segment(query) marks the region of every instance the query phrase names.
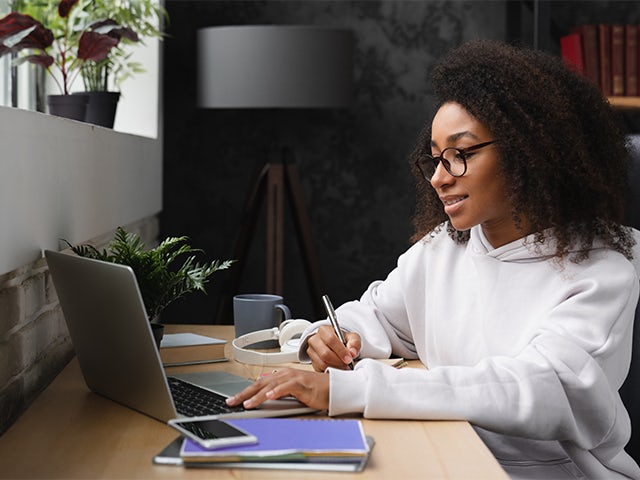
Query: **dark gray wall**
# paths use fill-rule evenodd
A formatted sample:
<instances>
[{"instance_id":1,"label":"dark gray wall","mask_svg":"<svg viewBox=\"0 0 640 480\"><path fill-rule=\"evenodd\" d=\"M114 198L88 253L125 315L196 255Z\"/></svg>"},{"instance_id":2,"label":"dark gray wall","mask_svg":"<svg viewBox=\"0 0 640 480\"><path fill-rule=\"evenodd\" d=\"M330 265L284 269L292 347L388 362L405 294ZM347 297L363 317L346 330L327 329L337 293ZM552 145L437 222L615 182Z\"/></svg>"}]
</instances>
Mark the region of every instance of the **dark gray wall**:
<instances>
[{"instance_id":1,"label":"dark gray wall","mask_svg":"<svg viewBox=\"0 0 640 480\"><path fill-rule=\"evenodd\" d=\"M491 1L170 1L165 2L171 19L164 45L164 211L161 218L161 235L188 235L194 245L205 250L209 258L231 258L240 223L244 197L255 162L263 161L268 147L274 143L286 143L295 149L326 287L336 305L358 297L372 280L384 278L409 243L414 196L407 158L419 130L430 117L433 104L427 75L434 61L448 49L468 39L480 37L517 40L527 45L532 43L532 12L515 2ZM350 28L356 38L354 75L356 91L353 107L342 110L203 110L196 107L196 29L209 26L245 24L305 24ZM637 9L638 2L552 2L554 27L558 32L582 21L630 21ZM223 271L210 283L208 296L196 294L170 307L163 316L164 322L215 323L218 305L229 274ZM315 319L293 230L287 225L284 296L296 317ZM243 293L264 292L264 225L259 225L239 291Z\"/></svg>"}]
</instances>

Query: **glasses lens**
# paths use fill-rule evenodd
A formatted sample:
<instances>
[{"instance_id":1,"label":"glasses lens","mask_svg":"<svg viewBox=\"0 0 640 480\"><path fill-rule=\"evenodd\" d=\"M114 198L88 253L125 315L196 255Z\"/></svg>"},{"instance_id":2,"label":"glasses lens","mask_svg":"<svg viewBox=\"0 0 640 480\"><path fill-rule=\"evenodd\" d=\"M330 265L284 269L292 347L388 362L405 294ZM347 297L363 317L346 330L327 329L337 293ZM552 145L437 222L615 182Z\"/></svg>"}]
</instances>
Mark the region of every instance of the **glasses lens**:
<instances>
[{"instance_id":1,"label":"glasses lens","mask_svg":"<svg viewBox=\"0 0 640 480\"><path fill-rule=\"evenodd\" d=\"M451 147L443 150L441 156L446 162L443 161L443 163L450 174L454 176L460 176L465 173L466 165L464 154L459 150L455 148Z\"/></svg>"},{"instance_id":2,"label":"glasses lens","mask_svg":"<svg viewBox=\"0 0 640 480\"><path fill-rule=\"evenodd\" d=\"M431 155L425 154L423 158L421 158L417 161L417 165L421 173L426 180L429 182L435 171L435 166L438 162L438 160L435 160Z\"/></svg>"},{"instance_id":3,"label":"glasses lens","mask_svg":"<svg viewBox=\"0 0 640 480\"><path fill-rule=\"evenodd\" d=\"M447 172L453 176L462 176L466 170L466 161L463 153L456 148L450 147L442 151L441 155L435 157L426 153L417 163L417 164L422 174L426 180L430 181L434 174L439 163L442 163Z\"/></svg>"}]
</instances>

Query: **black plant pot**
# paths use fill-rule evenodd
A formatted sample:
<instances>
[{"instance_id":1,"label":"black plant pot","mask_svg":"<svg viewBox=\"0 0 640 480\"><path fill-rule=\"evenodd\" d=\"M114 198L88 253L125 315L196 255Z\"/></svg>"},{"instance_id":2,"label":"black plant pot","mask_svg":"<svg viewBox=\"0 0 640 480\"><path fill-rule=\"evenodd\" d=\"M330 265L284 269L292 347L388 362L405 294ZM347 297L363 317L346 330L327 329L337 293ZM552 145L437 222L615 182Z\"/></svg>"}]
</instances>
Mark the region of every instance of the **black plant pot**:
<instances>
[{"instance_id":1,"label":"black plant pot","mask_svg":"<svg viewBox=\"0 0 640 480\"><path fill-rule=\"evenodd\" d=\"M150 324L156 345L158 349L160 348L160 344L164 334L164 326L163 324L155 323L150 323Z\"/></svg>"},{"instance_id":2,"label":"black plant pot","mask_svg":"<svg viewBox=\"0 0 640 480\"><path fill-rule=\"evenodd\" d=\"M88 97L83 94L75 94L73 95L48 95L47 98L48 110L50 114L75 120L84 121L86 113L88 101Z\"/></svg>"},{"instance_id":3,"label":"black plant pot","mask_svg":"<svg viewBox=\"0 0 640 480\"><path fill-rule=\"evenodd\" d=\"M85 122L108 128L113 128L120 92L95 91L97 92L88 92L84 93L88 98L87 110L84 118Z\"/></svg>"}]
</instances>

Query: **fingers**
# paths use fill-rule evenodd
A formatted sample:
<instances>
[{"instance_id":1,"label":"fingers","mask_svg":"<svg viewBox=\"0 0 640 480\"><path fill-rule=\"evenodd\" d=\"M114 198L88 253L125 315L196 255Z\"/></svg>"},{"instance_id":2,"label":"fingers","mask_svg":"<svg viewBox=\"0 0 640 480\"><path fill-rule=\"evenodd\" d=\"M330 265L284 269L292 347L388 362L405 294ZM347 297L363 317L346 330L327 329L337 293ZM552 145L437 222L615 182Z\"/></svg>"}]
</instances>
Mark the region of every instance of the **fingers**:
<instances>
[{"instance_id":1,"label":"fingers","mask_svg":"<svg viewBox=\"0 0 640 480\"><path fill-rule=\"evenodd\" d=\"M359 334L355 333L346 333L345 338L347 342L346 346L350 354L353 358L357 357L361 349L361 338Z\"/></svg>"},{"instance_id":2,"label":"fingers","mask_svg":"<svg viewBox=\"0 0 640 480\"><path fill-rule=\"evenodd\" d=\"M246 409L255 408L265 401L272 400L288 396L293 396L301 402L313 408L324 410L328 409L329 399L329 378L328 374L286 368L275 373L260 379L236 395L226 401L230 406L243 405Z\"/></svg>"},{"instance_id":3,"label":"fingers","mask_svg":"<svg viewBox=\"0 0 640 480\"><path fill-rule=\"evenodd\" d=\"M343 369L347 369L349 365L358 354L361 347L361 343L360 336L356 333L346 333L345 338L348 344L344 346L331 327L327 326L322 326L317 331L308 341L307 353L312 362L313 367L317 371L324 371L329 367Z\"/></svg>"}]
</instances>

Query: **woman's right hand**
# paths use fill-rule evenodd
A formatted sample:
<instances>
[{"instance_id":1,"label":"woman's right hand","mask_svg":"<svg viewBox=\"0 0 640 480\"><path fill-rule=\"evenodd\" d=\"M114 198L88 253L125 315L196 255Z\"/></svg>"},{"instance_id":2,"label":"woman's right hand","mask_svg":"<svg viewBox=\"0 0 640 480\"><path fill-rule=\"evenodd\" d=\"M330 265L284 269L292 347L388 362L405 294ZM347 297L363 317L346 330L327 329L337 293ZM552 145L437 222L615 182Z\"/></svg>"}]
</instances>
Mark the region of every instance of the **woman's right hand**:
<instances>
[{"instance_id":1,"label":"woman's right hand","mask_svg":"<svg viewBox=\"0 0 640 480\"><path fill-rule=\"evenodd\" d=\"M327 367L332 367L340 369L348 369L350 364L360 351L361 347L361 339L359 334L343 332L347 345L343 345L331 326L324 326L320 327L308 340L307 353L312 362L313 367L317 371L325 371Z\"/></svg>"}]
</instances>

